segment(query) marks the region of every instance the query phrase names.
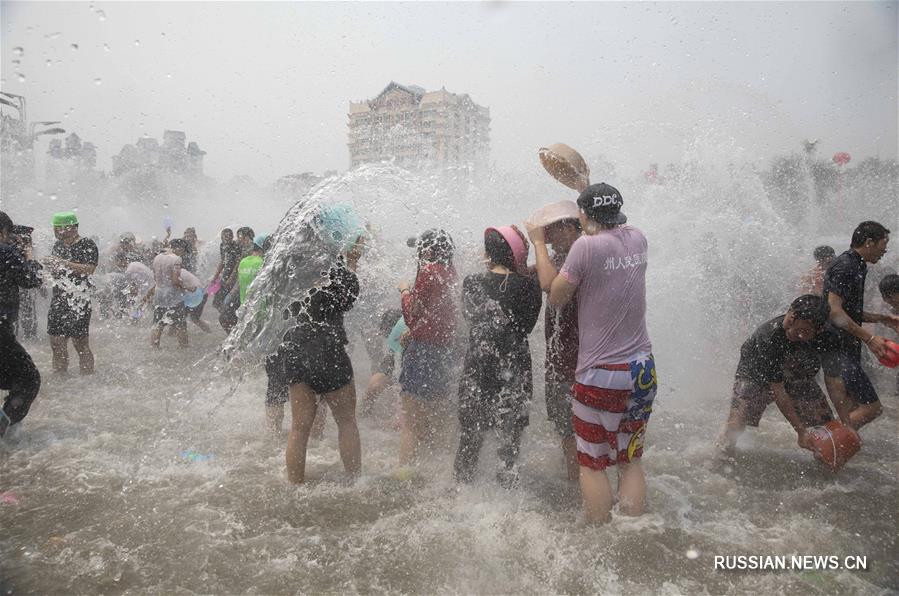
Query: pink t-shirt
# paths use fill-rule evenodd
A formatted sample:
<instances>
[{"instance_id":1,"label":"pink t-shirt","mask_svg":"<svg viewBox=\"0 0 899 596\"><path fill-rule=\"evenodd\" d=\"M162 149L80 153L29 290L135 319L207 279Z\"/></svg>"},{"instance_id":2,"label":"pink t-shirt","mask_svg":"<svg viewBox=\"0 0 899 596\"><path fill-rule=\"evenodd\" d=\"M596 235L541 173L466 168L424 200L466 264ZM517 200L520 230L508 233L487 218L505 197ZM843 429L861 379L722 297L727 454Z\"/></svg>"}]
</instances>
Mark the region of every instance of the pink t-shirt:
<instances>
[{"instance_id":1,"label":"pink t-shirt","mask_svg":"<svg viewBox=\"0 0 899 596\"><path fill-rule=\"evenodd\" d=\"M568 282L577 287L579 338L578 360L576 378L580 381L594 367L601 364L621 364L633 361L651 352L651 345L646 326L645 274L647 263L647 241L642 232L628 224L591 235L585 235L575 241L560 272Z\"/></svg>"}]
</instances>

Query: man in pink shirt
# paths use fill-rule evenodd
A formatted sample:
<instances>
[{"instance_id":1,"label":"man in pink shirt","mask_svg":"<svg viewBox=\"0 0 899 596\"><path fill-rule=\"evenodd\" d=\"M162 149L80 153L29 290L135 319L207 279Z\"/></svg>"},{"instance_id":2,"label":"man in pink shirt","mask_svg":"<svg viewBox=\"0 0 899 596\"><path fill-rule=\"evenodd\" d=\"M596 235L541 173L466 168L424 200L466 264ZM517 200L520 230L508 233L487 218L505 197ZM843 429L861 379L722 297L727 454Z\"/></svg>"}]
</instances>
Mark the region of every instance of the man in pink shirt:
<instances>
[{"instance_id":1,"label":"man in pink shirt","mask_svg":"<svg viewBox=\"0 0 899 596\"><path fill-rule=\"evenodd\" d=\"M579 351L572 394L573 424L576 436L581 488L588 521L608 522L613 499L605 467L618 465L620 512L626 515L642 515L645 505L645 480L641 465L645 428L650 416L657 386L655 367L645 320L645 274L647 262L647 240L641 231L625 224L627 219L620 211L623 201L617 189L605 183L588 186L578 198L579 218L585 235L575 241L558 276L552 280L549 303L558 308L578 296ZM536 253L538 267L549 259L542 228L528 228Z\"/></svg>"}]
</instances>

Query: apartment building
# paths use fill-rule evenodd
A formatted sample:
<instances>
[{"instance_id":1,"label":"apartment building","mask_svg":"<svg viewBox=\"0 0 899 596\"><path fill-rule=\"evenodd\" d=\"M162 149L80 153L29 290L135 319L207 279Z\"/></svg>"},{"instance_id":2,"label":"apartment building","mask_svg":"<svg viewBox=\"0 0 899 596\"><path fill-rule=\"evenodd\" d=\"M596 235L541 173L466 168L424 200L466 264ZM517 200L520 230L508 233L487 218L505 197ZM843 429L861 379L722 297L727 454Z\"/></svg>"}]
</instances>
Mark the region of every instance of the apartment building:
<instances>
[{"instance_id":1,"label":"apartment building","mask_svg":"<svg viewBox=\"0 0 899 596\"><path fill-rule=\"evenodd\" d=\"M449 93L445 88L430 92L416 86L407 86L392 82L373 99L350 103L348 116L350 164L351 169L365 163L389 161L410 169L436 167L459 170L473 174L486 168L489 152L490 109L478 105L466 94Z\"/></svg>"}]
</instances>

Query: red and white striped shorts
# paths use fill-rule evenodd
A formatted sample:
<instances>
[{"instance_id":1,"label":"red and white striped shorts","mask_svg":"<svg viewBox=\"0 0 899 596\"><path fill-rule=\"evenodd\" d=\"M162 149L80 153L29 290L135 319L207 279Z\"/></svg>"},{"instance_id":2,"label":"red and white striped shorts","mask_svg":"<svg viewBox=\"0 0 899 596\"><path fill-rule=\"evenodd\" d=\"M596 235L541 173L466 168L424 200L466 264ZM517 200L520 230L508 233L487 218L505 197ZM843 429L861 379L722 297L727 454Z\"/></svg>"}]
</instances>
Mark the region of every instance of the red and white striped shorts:
<instances>
[{"instance_id":1,"label":"red and white striped shorts","mask_svg":"<svg viewBox=\"0 0 899 596\"><path fill-rule=\"evenodd\" d=\"M650 416L657 389L656 371L653 356L623 364L600 365L590 371L591 380L598 385L575 383L572 388L572 404L573 424L576 437L578 462L582 466L597 470L604 470L607 466L627 463L642 456L645 430Z\"/></svg>"}]
</instances>

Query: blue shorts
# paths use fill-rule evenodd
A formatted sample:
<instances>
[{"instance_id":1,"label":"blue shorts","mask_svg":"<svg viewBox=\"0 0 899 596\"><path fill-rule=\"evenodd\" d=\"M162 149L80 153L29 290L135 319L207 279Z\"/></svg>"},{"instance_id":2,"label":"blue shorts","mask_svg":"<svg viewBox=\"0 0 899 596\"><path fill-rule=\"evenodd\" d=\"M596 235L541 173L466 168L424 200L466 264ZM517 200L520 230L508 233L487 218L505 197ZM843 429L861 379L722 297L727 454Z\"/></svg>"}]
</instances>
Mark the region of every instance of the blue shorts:
<instances>
[{"instance_id":1,"label":"blue shorts","mask_svg":"<svg viewBox=\"0 0 899 596\"><path fill-rule=\"evenodd\" d=\"M450 368L452 353L452 345L434 344L413 340L405 348L402 355L402 364L399 380L402 391L420 399L429 400L448 397L450 393Z\"/></svg>"},{"instance_id":2,"label":"blue shorts","mask_svg":"<svg viewBox=\"0 0 899 596\"><path fill-rule=\"evenodd\" d=\"M842 354L842 370L841 375L847 392L852 400L861 405L866 405L880 401L875 389L869 377L862 367L860 350L847 351Z\"/></svg>"}]
</instances>

